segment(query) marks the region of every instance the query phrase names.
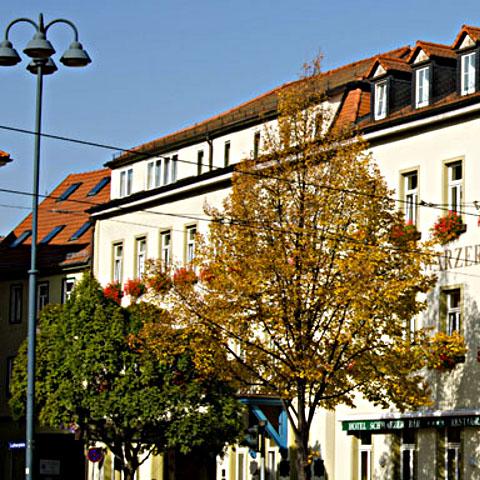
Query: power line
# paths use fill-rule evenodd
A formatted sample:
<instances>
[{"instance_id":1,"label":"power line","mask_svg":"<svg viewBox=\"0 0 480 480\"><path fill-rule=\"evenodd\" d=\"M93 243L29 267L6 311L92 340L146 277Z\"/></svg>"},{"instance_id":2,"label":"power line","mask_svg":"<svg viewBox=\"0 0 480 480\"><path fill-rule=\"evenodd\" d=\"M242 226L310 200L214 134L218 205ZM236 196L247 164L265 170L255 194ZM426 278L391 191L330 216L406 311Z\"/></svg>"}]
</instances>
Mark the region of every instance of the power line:
<instances>
[{"instance_id":1,"label":"power line","mask_svg":"<svg viewBox=\"0 0 480 480\"><path fill-rule=\"evenodd\" d=\"M102 143L58 135L43 133L38 134L43 137L73 143L132 154L141 159L149 159L153 157L163 159L168 157L160 155L154 155L135 150ZM373 193L343 188L334 187L326 185L321 185L305 182L305 185L311 186L316 188L327 189L353 195L364 196L371 198L387 199L398 203L407 204L406 200L389 196L379 195ZM254 176L262 178L268 178L279 181L290 183L298 183L297 181L273 176L258 172L236 170L237 173ZM206 167L211 170L222 170L226 167L220 167L202 162L194 162L176 157L176 161L182 163L197 166ZM437 209L443 211L449 211L448 205L442 204L435 204L423 201L411 203L416 206ZM38 133L27 129L23 129L4 125L0 125L0 129L37 136ZM457 213L479 218L480 214L458 210ZM473 201L473 207L478 202Z\"/></svg>"}]
</instances>

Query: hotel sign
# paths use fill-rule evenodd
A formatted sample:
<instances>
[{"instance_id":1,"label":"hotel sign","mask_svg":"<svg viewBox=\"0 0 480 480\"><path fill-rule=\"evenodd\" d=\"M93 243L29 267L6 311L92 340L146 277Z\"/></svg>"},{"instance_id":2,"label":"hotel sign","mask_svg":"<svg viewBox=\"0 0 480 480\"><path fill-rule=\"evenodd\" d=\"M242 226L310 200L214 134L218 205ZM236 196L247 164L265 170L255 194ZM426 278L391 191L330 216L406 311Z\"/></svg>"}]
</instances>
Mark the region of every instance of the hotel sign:
<instances>
[{"instance_id":1,"label":"hotel sign","mask_svg":"<svg viewBox=\"0 0 480 480\"><path fill-rule=\"evenodd\" d=\"M451 249L445 249L442 253L437 255L437 261L432 264L431 268L436 271L445 271L478 265L480 264L480 244L461 246Z\"/></svg>"},{"instance_id":2,"label":"hotel sign","mask_svg":"<svg viewBox=\"0 0 480 480\"><path fill-rule=\"evenodd\" d=\"M466 416L453 416L403 418L384 420L368 420L342 421L342 430L346 431L350 434L354 434L358 432L379 432L377 433L393 432L405 429L434 428L457 427L480 427L480 415L470 415Z\"/></svg>"}]
</instances>

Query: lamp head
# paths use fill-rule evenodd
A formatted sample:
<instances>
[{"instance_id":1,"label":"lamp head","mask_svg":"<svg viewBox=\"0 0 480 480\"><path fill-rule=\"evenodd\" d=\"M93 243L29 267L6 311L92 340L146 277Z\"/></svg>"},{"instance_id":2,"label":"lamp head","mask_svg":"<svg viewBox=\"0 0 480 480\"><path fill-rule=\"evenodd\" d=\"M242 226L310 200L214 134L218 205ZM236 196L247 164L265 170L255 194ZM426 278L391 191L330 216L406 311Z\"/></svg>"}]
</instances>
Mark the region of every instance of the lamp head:
<instances>
[{"instance_id":1,"label":"lamp head","mask_svg":"<svg viewBox=\"0 0 480 480\"><path fill-rule=\"evenodd\" d=\"M0 66L13 66L19 63L21 59L17 52L13 47L12 42L5 40L0 43Z\"/></svg>"},{"instance_id":2,"label":"lamp head","mask_svg":"<svg viewBox=\"0 0 480 480\"><path fill-rule=\"evenodd\" d=\"M25 49L23 50L25 54L32 58L47 58L54 54L55 51L52 45L46 38L45 33L41 31L37 31L34 36L27 45Z\"/></svg>"},{"instance_id":3,"label":"lamp head","mask_svg":"<svg viewBox=\"0 0 480 480\"><path fill-rule=\"evenodd\" d=\"M65 52L60 59L60 62L69 67L82 67L87 65L92 62L88 54L83 48L80 42L73 41Z\"/></svg>"},{"instance_id":4,"label":"lamp head","mask_svg":"<svg viewBox=\"0 0 480 480\"><path fill-rule=\"evenodd\" d=\"M38 68L40 65L42 75L49 75L55 73L58 69L53 59L50 58L46 59L33 59L26 68L31 73L35 75L38 73Z\"/></svg>"}]
</instances>

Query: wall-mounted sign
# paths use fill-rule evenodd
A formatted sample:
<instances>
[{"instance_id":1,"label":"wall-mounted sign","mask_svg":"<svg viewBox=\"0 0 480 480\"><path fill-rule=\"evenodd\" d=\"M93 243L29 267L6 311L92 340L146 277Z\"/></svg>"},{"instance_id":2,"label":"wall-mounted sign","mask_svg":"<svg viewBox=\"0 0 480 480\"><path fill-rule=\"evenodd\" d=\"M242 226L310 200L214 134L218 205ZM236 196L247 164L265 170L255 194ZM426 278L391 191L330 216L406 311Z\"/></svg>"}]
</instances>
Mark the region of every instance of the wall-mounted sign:
<instances>
[{"instance_id":1,"label":"wall-mounted sign","mask_svg":"<svg viewBox=\"0 0 480 480\"><path fill-rule=\"evenodd\" d=\"M460 415L458 416L425 417L403 418L387 420L368 420L342 421L342 430L346 431L350 434L354 434L358 432L386 433L393 432L405 429L434 428L457 427L469 426L472 427L480 427L480 415Z\"/></svg>"},{"instance_id":2,"label":"wall-mounted sign","mask_svg":"<svg viewBox=\"0 0 480 480\"><path fill-rule=\"evenodd\" d=\"M61 464L60 460L42 459L40 459L40 474L43 475L60 475L60 468Z\"/></svg>"},{"instance_id":3,"label":"wall-mounted sign","mask_svg":"<svg viewBox=\"0 0 480 480\"><path fill-rule=\"evenodd\" d=\"M104 456L104 452L102 448L89 448L87 455L88 460L95 463L100 461L103 460Z\"/></svg>"},{"instance_id":4,"label":"wall-mounted sign","mask_svg":"<svg viewBox=\"0 0 480 480\"><path fill-rule=\"evenodd\" d=\"M18 442L10 441L9 440L8 445L9 450L21 449L25 449L26 447L26 443L24 442Z\"/></svg>"}]
</instances>

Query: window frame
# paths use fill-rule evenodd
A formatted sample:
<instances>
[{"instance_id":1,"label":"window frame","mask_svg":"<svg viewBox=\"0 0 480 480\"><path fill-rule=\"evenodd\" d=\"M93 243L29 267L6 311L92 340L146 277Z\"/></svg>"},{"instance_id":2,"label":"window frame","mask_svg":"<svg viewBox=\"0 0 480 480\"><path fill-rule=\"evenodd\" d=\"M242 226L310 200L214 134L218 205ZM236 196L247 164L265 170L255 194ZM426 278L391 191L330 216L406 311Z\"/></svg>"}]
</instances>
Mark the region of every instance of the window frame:
<instances>
[{"instance_id":1,"label":"window frame","mask_svg":"<svg viewBox=\"0 0 480 480\"><path fill-rule=\"evenodd\" d=\"M147 257L147 235L140 235L135 237L135 278L141 279L145 272L145 264ZM139 250L142 244L144 247L143 251Z\"/></svg>"},{"instance_id":2,"label":"window frame","mask_svg":"<svg viewBox=\"0 0 480 480\"><path fill-rule=\"evenodd\" d=\"M445 480L458 480L462 479L462 473L461 469L462 461L462 431L457 429L452 429L446 428L444 435L444 476ZM448 465L449 467L449 451L453 451L455 455L455 469L456 471L453 478L450 479ZM452 441L450 437L454 430L459 436L459 441Z\"/></svg>"},{"instance_id":3,"label":"window frame","mask_svg":"<svg viewBox=\"0 0 480 480\"><path fill-rule=\"evenodd\" d=\"M441 288L440 293L440 327L442 331L450 335L455 331L457 331L461 334L463 334L464 313L464 298L463 285L449 285ZM458 306L452 307L450 303L451 296L454 292L458 292L459 296ZM453 329L450 320L450 314L457 316L455 322L458 324L456 329Z\"/></svg>"},{"instance_id":4,"label":"window frame","mask_svg":"<svg viewBox=\"0 0 480 480\"><path fill-rule=\"evenodd\" d=\"M428 106L430 103L430 97L431 75L431 69L430 64L416 69L415 72L415 108L422 108Z\"/></svg>"},{"instance_id":5,"label":"window frame","mask_svg":"<svg viewBox=\"0 0 480 480\"><path fill-rule=\"evenodd\" d=\"M127 196L131 195L132 191L133 183L133 167L129 167L124 169L120 171L119 194L120 198L123 198Z\"/></svg>"},{"instance_id":6,"label":"window frame","mask_svg":"<svg viewBox=\"0 0 480 480\"><path fill-rule=\"evenodd\" d=\"M228 140L224 142L224 167L228 167L230 164L231 145L231 141L229 140Z\"/></svg>"},{"instance_id":7,"label":"window frame","mask_svg":"<svg viewBox=\"0 0 480 480\"><path fill-rule=\"evenodd\" d=\"M160 232L160 260L164 269L168 269L172 264L172 229L165 229ZM169 241L167 246L164 240L168 235ZM165 260L165 253L168 258Z\"/></svg>"},{"instance_id":8,"label":"window frame","mask_svg":"<svg viewBox=\"0 0 480 480\"><path fill-rule=\"evenodd\" d=\"M37 283L36 304L36 317L38 318L40 313L44 307L50 303L50 286L49 281L40 281ZM46 287L46 295L41 293L42 287Z\"/></svg>"},{"instance_id":9,"label":"window frame","mask_svg":"<svg viewBox=\"0 0 480 480\"><path fill-rule=\"evenodd\" d=\"M205 153L204 149L198 149L197 152L197 175L201 175L203 172L204 163Z\"/></svg>"},{"instance_id":10,"label":"window frame","mask_svg":"<svg viewBox=\"0 0 480 480\"><path fill-rule=\"evenodd\" d=\"M387 78L383 80L379 81L374 84L374 120L380 120L386 118L388 109L387 100L388 85ZM382 108L379 110L380 104Z\"/></svg>"},{"instance_id":11,"label":"window frame","mask_svg":"<svg viewBox=\"0 0 480 480\"><path fill-rule=\"evenodd\" d=\"M447 204L449 210L457 212L461 210L461 206L464 199L465 191L465 162L463 157L445 160L444 162L444 203ZM460 164L462 175L460 180L454 180L452 179L454 167ZM454 194L452 193L452 189L456 189L458 193ZM454 197L457 204L457 208L454 208Z\"/></svg>"},{"instance_id":12,"label":"window frame","mask_svg":"<svg viewBox=\"0 0 480 480\"><path fill-rule=\"evenodd\" d=\"M21 324L23 317L23 284L19 283L14 283L10 285L9 306L9 324ZM15 296L15 299L14 296L16 291L19 292L19 297Z\"/></svg>"},{"instance_id":13,"label":"window frame","mask_svg":"<svg viewBox=\"0 0 480 480\"><path fill-rule=\"evenodd\" d=\"M198 226L195 222L195 224L190 224L185 226L185 243L184 258L184 262L186 265L190 265L195 257L196 237L198 233ZM194 230L193 238L191 238L190 231ZM190 248L191 247L192 252L190 255Z\"/></svg>"},{"instance_id":14,"label":"window frame","mask_svg":"<svg viewBox=\"0 0 480 480\"><path fill-rule=\"evenodd\" d=\"M418 219L419 213L418 204L420 196L419 189L420 170L419 166L400 171L400 196L402 200L402 208L404 212L405 220L407 224L411 222L414 225L418 225ZM416 188L409 188L408 182L412 176L416 175ZM410 196L411 202L409 199Z\"/></svg>"},{"instance_id":15,"label":"window frame","mask_svg":"<svg viewBox=\"0 0 480 480\"><path fill-rule=\"evenodd\" d=\"M149 190L156 188L160 186L161 179L162 159L154 159L147 162L147 172L146 185L146 189Z\"/></svg>"},{"instance_id":16,"label":"window frame","mask_svg":"<svg viewBox=\"0 0 480 480\"><path fill-rule=\"evenodd\" d=\"M66 277L62 279L62 304L65 304L69 299L74 288L75 288L76 278L74 277ZM71 289L67 289L67 285L71 285Z\"/></svg>"},{"instance_id":17,"label":"window frame","mask_svg":"<svg viewBox=\"0 0 480 480\"><path fill-rule=\"evenodd\" d=\"M476 89L477 77L477 51L467 53L460 55L460 72L461 94L462 96L471 94L475 93ZM469 70L465 71L465 66L468 65L468 69ZM467 63L466 62L467 59L472 60ZM466 87L467 81L469 83ZM468 78L466 83L466 77Z\"/></svg>"},{"instance_id":18,"label":"window frame","mask_svg":"<svg viewBox=\"0 0 480 480\"><path fill-rule=\"evenodd\" d=\"M406 441L405 436L405 432L402 432L402 436L400 448L400 476L401 480L412 480L416 478L416 467L418 459L417 441L415 431L410 433L414 436L413 441ZM409 452L409 461L408 470L409 472L408 477L404 477L404 452Z\"/></svg>"},{"instance_id":19,"label":"window frame","mask_svg":"<svg viewBox=\"0 0 480 480\"><path fill-rule=\"evenodd\" d=\"M255 131L254 133L253 146L253 159L256 160L257 160L260 152L261 134L261 132L259 131Z\"/></svg>"},{"instance_id":20,"label":"window frame","mask_svg":"<svg viewBox=\"0 0 480 480\"><path fill-rule=\"evenodd\" d=\"M117 241L112 243L112 267L111 276L112 282L122 284L123 280L124 254L125 252L124 241ZM117 270L117 260L118 259L119 270L118 279L116 274ZM118 247L121 247L121 255L117 255L117 251Z\"/></svg>"}]
</instances>

